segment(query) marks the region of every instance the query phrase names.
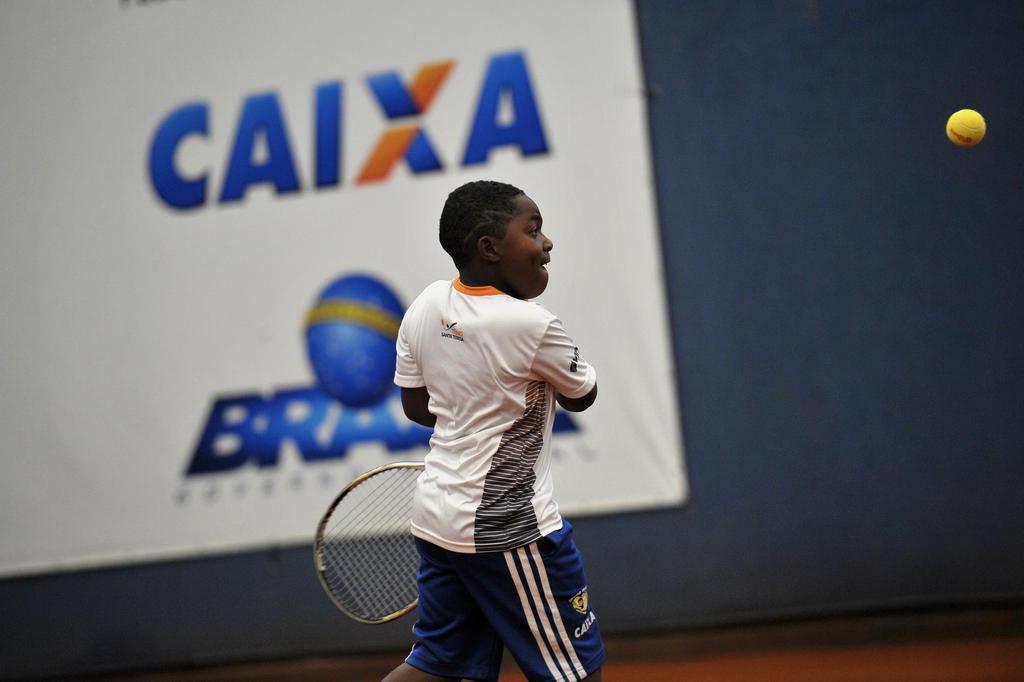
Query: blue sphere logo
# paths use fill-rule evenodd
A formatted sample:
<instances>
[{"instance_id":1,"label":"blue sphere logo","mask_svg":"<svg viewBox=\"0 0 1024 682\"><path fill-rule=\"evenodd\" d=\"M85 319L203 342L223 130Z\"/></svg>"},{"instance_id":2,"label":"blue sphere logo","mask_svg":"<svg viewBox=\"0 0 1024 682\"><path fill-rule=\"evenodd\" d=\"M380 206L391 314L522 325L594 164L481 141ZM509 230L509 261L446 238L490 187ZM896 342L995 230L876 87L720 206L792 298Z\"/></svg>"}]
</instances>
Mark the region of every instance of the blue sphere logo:
<instances>
[{"instance_id":1,"label":"blue sphere logo","mask_svg":"<svg viewBox=\"0 0 1024 682\"><path fill-rule=\"evenodd\" d=\"M375 278L364 275L348 275L337 279L322 292L306 317L305 324L308 358L321 389L348 407L368 407L379 403L392 391L396 359L395 342L404 311L402 304L391 289Z\"/></svg>"}]
</instances>

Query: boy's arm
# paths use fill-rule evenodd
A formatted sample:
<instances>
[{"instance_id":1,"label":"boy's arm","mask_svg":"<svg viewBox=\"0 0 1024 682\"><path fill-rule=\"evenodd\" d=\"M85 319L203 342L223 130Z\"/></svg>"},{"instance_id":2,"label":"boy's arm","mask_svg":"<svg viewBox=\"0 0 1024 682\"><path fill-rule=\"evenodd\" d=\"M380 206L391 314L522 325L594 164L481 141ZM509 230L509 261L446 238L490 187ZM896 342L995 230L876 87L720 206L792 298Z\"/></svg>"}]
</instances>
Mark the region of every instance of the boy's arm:
<instances>
[{"instance_id":1,"label":"boy's arm","mask_svg":"<svg viewBox=\"0 0 1024 682\"><path fill-rule=\"evenodd\" d=\"M598 392L597 384L595 383L592 389L585 395L579 398L570 398L558 393L556 399L559 405L564 409L571 412L581 412L587 409L595 402Z\"/></svg>"},{"instance_id":2,"label":"boy's arm","mask_svg":"<svg viewBox=\"0 0 1024 682\"><path fill-rule=\"evenodd\" d=\"M401 391L402 406L405 414L411 421L430 428L435 427L437 416L429 412L429 402L430 396L426 387L408 388L402 386Z\"/></svg>"},{"instance_id":3,"label":"boy's arm","mask_svg":"<svg viewBox=\"0 0 1024 682\"><path fill-rule=\"evenodd\" d=\"M550 320L540 341L533 360L532 371L554 387L557 402L563 409L573 412L581 412L589 408L595 401L598 393L596 372L581 355L575 343L566 333L560 320L555 318Z\"/></svg>"},{"instance_id":4,"label":"boy's arm","mask_svg":"<svg viewBox=\"0 0 1024 682\"><path fill-rule=\"evenodd\" d=\"M431 428L436 424L436 416L430 413L429 406L430 396L425 384L421 369L412 348L411 340L417 337L418 304L422 298L422 294L410 306L403 317L396 339L396 359L395 382L400 388L403 410L408 419L418 424Z\"/></svg>"}]
</instances>

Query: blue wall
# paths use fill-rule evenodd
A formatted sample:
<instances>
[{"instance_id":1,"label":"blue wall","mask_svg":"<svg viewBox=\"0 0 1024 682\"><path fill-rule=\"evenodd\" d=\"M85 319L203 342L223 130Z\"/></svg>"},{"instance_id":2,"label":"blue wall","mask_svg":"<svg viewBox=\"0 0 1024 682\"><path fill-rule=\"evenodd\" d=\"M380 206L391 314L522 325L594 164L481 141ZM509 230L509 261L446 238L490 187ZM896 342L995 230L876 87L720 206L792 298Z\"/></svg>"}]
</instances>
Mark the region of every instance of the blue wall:
<instances>
[{"instance_id":1,"label":"blue wall","mask_svg":"<svg viewBox=\"0 0 1024 682\"><path fill-rule=\"evenodd\" d=\"M658 620L672 622L993 598L1024 593L1024 193L1024 47L1024 5L1018 2L957 3L640 2L640 27L648 83L658 194L693 503L651 526L636 518L622 523L624 531L669 537L663 558L636 592L658 604ZM968 106L986 114L991 130L980 147L959 150L944 138L948 114Z\"/></svg>"},{"instance_id":2,"label":"blue wall","mask_svg":"<svg viewBox=\"0 0 1024 682\"><path fill-rule=\"evenodd\" d=\"M692 499L685 508L576 521L602 628L610 632L882 609L1024 600L1024 96L1024 4L1017 2L684 2L640 0L639 30L650 97L651 134ZM352 624L334 611L316 583L307 546L218 558L0 582L0 672L9 675L94 670L279 655L401 648L410 642L411 619L376 628ZM962 151L944 139L947 115L965 106L986 114L990 133L978 148Z\"/></svg>"}]
</instances>

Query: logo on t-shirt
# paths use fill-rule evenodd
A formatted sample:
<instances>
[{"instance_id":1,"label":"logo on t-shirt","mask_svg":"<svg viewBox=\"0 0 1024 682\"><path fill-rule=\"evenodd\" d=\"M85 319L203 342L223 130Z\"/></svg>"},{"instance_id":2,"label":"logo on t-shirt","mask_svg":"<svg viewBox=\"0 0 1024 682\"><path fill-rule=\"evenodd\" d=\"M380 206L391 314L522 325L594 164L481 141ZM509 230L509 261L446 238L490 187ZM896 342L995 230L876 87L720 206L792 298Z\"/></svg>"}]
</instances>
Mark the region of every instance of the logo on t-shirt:
<instances>
[{"instance_id":1,"label":"logo on t-shirt","mask_svg":"<svg viewBox=\"0 0 1024 682\"><path fill-rule=\"evenodd\" d=\"M452 339L465 342L463 331L457 328L458 322L447 323L443 318L440 321L442 328L441 337Z\"/></svg>"},{"instance_id":2,"label":"logo on t-shirt","mask_svg":"<svg viewBox=\"0 0 1024 682\"><path fill-rule=\"evenodd\" d=\"M574 347L574 355L570 365L569 372L573 373L577 372L578 368L578 364L580 357L578 347Z\"/></svg>"}]
</instances>

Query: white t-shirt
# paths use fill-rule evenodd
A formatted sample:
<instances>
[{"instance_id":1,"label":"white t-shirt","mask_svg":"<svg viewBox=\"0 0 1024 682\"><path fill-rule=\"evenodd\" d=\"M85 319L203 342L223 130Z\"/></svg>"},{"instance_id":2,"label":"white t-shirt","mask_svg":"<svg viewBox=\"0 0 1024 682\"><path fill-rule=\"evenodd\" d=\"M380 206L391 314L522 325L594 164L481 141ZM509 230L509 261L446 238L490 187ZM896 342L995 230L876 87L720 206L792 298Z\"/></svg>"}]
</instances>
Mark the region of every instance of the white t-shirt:
<instances>
[{"instance_id":1,"label":"white t-shirt","mask_svg":"<svg viewBox=\"0 0 1024 682\"><path fill-rule=\"evenodd\" d=\"M395 384L405 388L426 387L430 395L429 410L437 419L414 502L412 533L448 550L466 553L509 550L524 545L560 528L562 520L554 500L550 470L550 444L557 392L572 399L587 395L596 383L596 371L585 362L558 319L538 303L516 299L492 287L468 287L457 280L432 282L406 311L398 334Z\"/></svg>"}]
</instances>

